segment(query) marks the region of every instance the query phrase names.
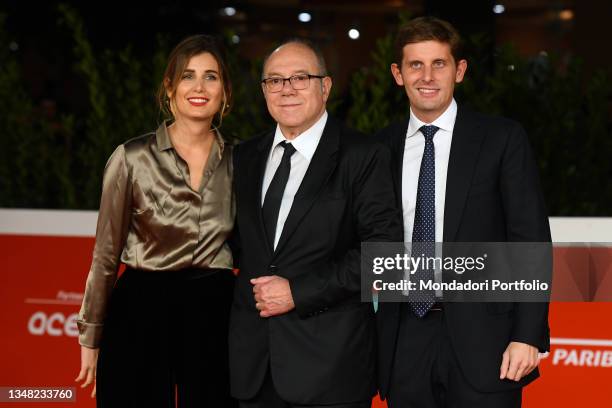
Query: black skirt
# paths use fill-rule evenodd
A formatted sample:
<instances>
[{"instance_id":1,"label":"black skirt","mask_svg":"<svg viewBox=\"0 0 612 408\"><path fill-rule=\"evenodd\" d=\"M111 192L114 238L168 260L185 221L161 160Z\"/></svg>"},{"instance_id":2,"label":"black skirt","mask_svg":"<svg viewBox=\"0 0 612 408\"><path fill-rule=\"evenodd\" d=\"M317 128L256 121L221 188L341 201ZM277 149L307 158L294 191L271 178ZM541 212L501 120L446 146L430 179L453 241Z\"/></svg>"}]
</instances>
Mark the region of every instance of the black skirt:
<instances>
[{"instance_id":1,"label":"black skirt","mask_svg":"<svg viewBox=\"0 0 612 408\"><path fill-rule=\"evenodd\" d=\"M227 339L229 316L234 284L234 277L230 270L186 270L163 272L142 271L127 269L117 282L111 296L100 347L97 371L97 406L102 408L141 407L153 408L158 407L232 407L236 404L229 395L228 350Z\"/></svg>"}]
</instances>

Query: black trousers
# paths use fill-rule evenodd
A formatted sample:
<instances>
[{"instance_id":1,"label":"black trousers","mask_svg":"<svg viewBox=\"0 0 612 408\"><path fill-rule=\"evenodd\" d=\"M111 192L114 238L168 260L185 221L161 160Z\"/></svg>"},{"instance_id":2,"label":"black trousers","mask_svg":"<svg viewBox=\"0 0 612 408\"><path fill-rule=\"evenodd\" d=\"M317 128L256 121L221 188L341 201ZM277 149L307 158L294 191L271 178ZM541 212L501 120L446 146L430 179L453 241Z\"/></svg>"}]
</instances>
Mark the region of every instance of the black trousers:
<instances>
[{"instance_id":1,"label":"black trousers","mask_svg":"<svg viewBox=\"0 0 612 408\"><path fill-rule=\"evenodd\" d=\"M297 405L284 401L278 394L275 388L269 369L268 370L262 386L255 397L249 400L240 400L240 408L371 408L371 400L365 401L340 404L314 405Z\"/></svg>"},{"instance_id":2,"label":"black trousers","mask_svg":"<svg viewBox=\"0 0 612 408\"><path fill-rule=\"evenodd\" d=\"M232 299L234 277L230 270L186 270L163 272L147 272L128 269L118 280L112 292L100 347L97 371L97 408L127 408L138 407L157 408L233 407L237 404L229 395L229 378L227 337L230 306Z\"/></svg>"},{"instance_id":3,"label":"black trousers","mask_svg":"<svg viewBox=\"0 0 612 408\"><path fill-rule=\"evenodd\" d=\"M431 311L424 317L420 319L415 316L407 302L401 305L401 319L389 394L387 400L388 408L520 408L522 388L506 392L483 393L473 388L465 378L459 366L450 342L444 318L444 311Z\"/></svg>"}]
</instances>

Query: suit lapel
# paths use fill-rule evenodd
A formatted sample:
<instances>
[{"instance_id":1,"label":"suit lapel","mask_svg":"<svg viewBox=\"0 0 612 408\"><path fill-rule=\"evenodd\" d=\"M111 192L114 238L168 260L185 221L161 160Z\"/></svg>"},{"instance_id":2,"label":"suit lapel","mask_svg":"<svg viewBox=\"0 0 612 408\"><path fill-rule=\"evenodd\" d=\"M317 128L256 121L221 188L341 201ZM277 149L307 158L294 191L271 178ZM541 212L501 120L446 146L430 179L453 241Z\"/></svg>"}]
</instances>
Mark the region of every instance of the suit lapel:
<instances>
[{"instance_id":1,"label":"suit lapel","mask_svg":"<svg viewBox=\"0 0 612 408\"><path fill-rule=\"evenodd\" d=\"M478 123L470 112L459 107L453 131L447 176L446 187L443 241L448 242L454 242L460 224L467 196L483 140L484 134L477 129Z\"/></svg>"},{"instance_id":2,"label":"suit lapel","mask_svg":"<svg viewBox=\"0 0 612 408\"><path fill-rule=\"evenodd\" d=\"M337 153L339 145L339 135L340 131L339 124L330 116L328 119L322 135L314 155L295 196L290 211L286 220L278 243L276 249L275 254L279 253L296 229L302 219L312 206L337 164Z\"/></svg>"},{"instance_id":3,"label":"suit lapel","mask_svg":"<svg viewBox=\"0 0 612 408\"><path fill-rule=\"evenodd\" d=\"M272 132L263 137L257 146L257 152L251 161L248 174L254 175L254 178L246 178L247 184L246 188L249 193L246 200L252 207L259 230L269 254L273 252L268 240L263 221L262 208L261 204L262 200L262 187L267 161L274 137L274 130ZM250 181L255 180L255 182Z\"/></svg>"}]
</instances>

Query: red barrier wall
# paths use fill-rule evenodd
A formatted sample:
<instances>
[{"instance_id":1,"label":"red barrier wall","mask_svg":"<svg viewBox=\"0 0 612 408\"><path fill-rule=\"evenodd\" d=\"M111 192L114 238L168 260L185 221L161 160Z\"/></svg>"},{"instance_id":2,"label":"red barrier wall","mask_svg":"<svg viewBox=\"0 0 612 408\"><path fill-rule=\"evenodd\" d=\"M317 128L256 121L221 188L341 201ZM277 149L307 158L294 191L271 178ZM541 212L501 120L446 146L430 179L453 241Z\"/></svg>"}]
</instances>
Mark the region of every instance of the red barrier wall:
<instances>
[{"instance_id":1,"label":"red barrier wall","mask_svg":"<svg viewBox=\"0 0 612 408\"><path fill-rule=\"evenodd\" d=\"M77 330L75 322L91 257L93 237L36 236L0 234L1 267L0 286L0 386L73 386L79 367L79 347L76 340ZM526 388L524 395L524 407L607 407L612 405L612 303L555 303L551 305L550 322L553 340L550 355L541 362L542 378ZM603 297L604 293L592 293L595 285L576 284L572 274L577 269L590 274L591 281L604 286L612 284L612 247L602 247L588 253L583 249L555 248L555 285L568 293L577 292ZM86 391L78 390L76 403L64 404L73 407L95 407ZM65 405L54 403L34 403L26 406L55 407ZM15 407L14 403L0 403L0 407ZM376 401L372 406L381 407L385 405ZM571 265L583 265L571 270Z\"/></svg>"}]
</instances>

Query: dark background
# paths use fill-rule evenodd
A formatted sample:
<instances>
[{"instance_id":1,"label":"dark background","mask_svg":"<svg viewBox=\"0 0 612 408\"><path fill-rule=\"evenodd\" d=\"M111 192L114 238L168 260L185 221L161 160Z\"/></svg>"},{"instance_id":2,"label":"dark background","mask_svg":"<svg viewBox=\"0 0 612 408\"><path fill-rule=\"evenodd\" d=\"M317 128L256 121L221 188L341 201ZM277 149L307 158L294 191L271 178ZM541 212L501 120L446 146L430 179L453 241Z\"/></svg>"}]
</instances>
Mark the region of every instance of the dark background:
<instances>
[{"instance_id":1,"label":"dark background","mask_svg":"<svg viewBox=\"0 0 612 408\"><path fill-rule=\"evenodd\" d=\"M260 0L227 2L152 1L139 3L69 1L32 3L12 1L0 4L0 207L97 209L102 171L107 158L117 144L155 128L161 120L154 98L169 50L184 37L198 32L216 35L225 43L235 92L233 112L223 121L222 133L246 140L271 126L259 86L261 59L280 39L296 35L311 38L323 48L334 83L330 110L351 125L370 134L408 113L404 90L395 86L389 71L392 55L392 34L401 22L428 13L450 20L465 37L468 54L467 80L457 88L456 100L482 111L519 120L528 131L538 160L550 214L560 216L610 216L612 199L611 76L612 59L607 34L612 8L607 1L510 0L506 1L435 1L383 0L335 1ZM299 22L298 13L310 12L310 22ZM352 28L359 30L359 39L350 39L346 33ZM495 4L504 5L503 13L494 13Z\"/></svg>"}]
</instances>

